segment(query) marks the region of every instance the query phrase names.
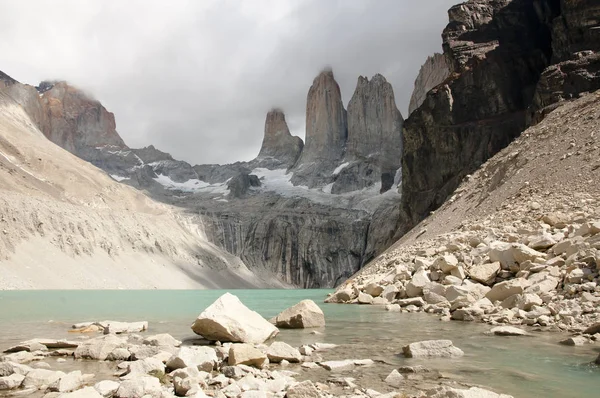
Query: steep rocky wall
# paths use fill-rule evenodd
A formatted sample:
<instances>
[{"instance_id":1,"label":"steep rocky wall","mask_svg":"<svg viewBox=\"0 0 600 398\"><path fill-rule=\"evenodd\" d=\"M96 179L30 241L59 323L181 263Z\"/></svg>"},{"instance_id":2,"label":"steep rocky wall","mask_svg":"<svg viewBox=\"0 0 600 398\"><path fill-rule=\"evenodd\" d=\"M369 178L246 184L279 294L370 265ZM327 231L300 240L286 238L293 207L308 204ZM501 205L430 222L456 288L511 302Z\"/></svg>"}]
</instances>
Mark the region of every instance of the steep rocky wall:
<instances>
[{"instance_id":1,"label":"steep rocky wall","mask_svg":"<svg viewBox=\"0 0 600 398\"><path fill-rule=\"evenodd\" d=\"M240 258L252 270L263 270L278 275L281 281L305 288L322 288L336 286L357 271L368 260L364 257L370 218L365 212L331 208L317 205L303 198L283 198L272 196L268 198L250 198L237 205L243 209L230 206L221 210L210 207L202 207L197 210L203 217L207 235L214 243Z\"/></svg>"},{"instance_id":2,"label":"steep rocky wall","mask_svg":"<svg viewBox=\"0 0 600 398\"><path fill-rule=\"evenodd\" d=\"M432 56L428 57L426 61L422 66L416 79L414 84L414 88L409 105L409 115L421 105L424 101L428 92L435 87L443 82L448 78L450 71L443 54L436 53Z\"/></svg>"},{"instance_id":3,"label":"steep rocky wall","mask_svg":"<svg viewBox=\"0 0 600 398\"><path fill-rule=\"evenodd\" d=\"M577 98L581 93L600 89L600 3L592 0L474 0L452 7L449 11L450 21L443 34L444 55L452 72L446 82L430 91L422 105L405 122L401 222L396 236L400 236L421 219L444 202L464 177L505 146L530 124L539 121L561 101Z\"/></svg>"},{"instance_id":4,"label":"steep rocky wall","mask_svg":"<svg viewBox=\"0 0 600 398\"><path fill-rule=\"evenodd\" d=\"M557 16L559 10L546 2L518 0L489 1L477 0L452 7L449 12L450 22L443 34L443 49L452 73L447 82L429 92L424 102L405 122L404 141L402 200L403 224L398 232L399 236L433 210L442 204L463 178L483 162L508 144L527 126L527 109L531 104L540 75L550 62L552 55L551 29L545 24Z\"/></svg>"}]
</instances>

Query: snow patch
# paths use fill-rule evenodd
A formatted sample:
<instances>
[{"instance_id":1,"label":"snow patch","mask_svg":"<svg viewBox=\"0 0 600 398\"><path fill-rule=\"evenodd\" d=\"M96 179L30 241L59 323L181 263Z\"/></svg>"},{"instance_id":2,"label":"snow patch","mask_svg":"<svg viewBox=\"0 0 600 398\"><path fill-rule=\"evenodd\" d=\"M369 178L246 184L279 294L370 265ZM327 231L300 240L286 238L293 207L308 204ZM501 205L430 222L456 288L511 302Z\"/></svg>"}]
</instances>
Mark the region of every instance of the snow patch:
<instances>
[{"instance_id":1,"label":"snow patch","mask_svg":"<svg viewBox=\"0 0 600 398\"><path fill-rule=\"evenodd\" d=\"M336 176L337 175L345 168L350 165L350 162L346 162L340 165L333 171L332 175Z\"/></svg>"},{"instance_id":2,"label":"snow patch","mask_svg":"<svg viewBox=\"0 0 600 398\"><path fill-rule=\"evenodd\" d=\"M130 179L129 177L125 177L117 175L110 174L110 177L115 180L119 182Z\"/></svg>"},{"instance_id":3,"label":"snow patch","mask_svg":"<svg viewBox=\"0 0 600 398\"><path fill-rule=\"evenodd\" d=\"M198 179L191 179L181 183L173 181L170 177L162 174L158 174L154 180L168 189L178 190L186 192L194 192L202 188L209 186L210 184L207 183Z\"/></svg>"},{"instance_id":4,"label":"snow patch","mask_svg":"<svg viewBox=\"0 0 600 398\"><path fill-rule=\"evenodd\" d=\"M395 186L384 194L380 194L381 187L381 183L356 191L340 194L331 194L333 183L329 184L324 187L311 189L305 186L295 186L291 183L292 173L286 174L286 169L281 169L269 170L265 168L256 168L250 173L258 176L261 180L261 187L256 189L269 192L274 192L284 197L294 197L305 198L313 202L337 208L348 208L365 211L372 214L379 206L387 201L397 201L401 198Z\"/></svg>"},{"instance_id":5,"label":"snow patch","mask_svg":"<svg viewBox=\"0 0 600 398\"><path fill-rule=\"evenodd\" d=\"M175 182L168 176L159 173L154 180L165 187L166 189L177 190L184 192L195 193L200 192L223 195L228 195L230 191L227 187L228 179L226 182L218 184L210 184L204 181L197 179L190 179L184 182Z\"/></svg>"}]
</instances>

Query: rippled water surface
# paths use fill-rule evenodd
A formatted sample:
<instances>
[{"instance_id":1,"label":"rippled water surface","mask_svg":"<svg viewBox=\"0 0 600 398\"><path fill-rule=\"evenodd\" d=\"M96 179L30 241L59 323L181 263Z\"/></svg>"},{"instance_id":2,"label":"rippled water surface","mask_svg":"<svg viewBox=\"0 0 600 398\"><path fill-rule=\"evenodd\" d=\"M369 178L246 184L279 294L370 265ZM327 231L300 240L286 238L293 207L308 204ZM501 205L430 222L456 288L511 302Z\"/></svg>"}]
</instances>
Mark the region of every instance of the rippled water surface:
<instances>
[{"instance_id":1,"label":"rippled water surface","mask_svg":"<svg viewBox=\"0 0 600 398\"><path fill-rule=\"evenodd\" d=\"M423 314L403 314L386 312L383 308L368 306L322 304L328 290L232 290L247 306L268 318L303 299L309 298L318 303L325 312L327 326L319 330L322 334L314 335L308 330L282 330L278 339L296 345L318 341L339 344L338 348L323 355L327 359L377 359L385 361L369 368L363 368L351 376L384 392L386 387L381 381L392 369L401 365L421 364L443 372L449 378L490 387L497 391L524 398L545 397L596 398L600 396L600 369L588 364L600 353L600 344L581 347L568 347L557 344L565 335L533 332L535 337L527 338L489 336L484 333L491 328L487 325L457 322L440 322L437 317ZM149 334L167 332L180 339L195 337L189 326L198 314L224 292L219 290L175 291L4 291L0 292L0 350L17 342L36 337L59 338L75 338L68 331L72 323L87 321L114 320L130 321L147 320L150 324ZM405 359L399 355L402 346L413 341L442 338L451 340L466 353L464 358L450 360L423 360Z\"/></svg>"}]
</instances>

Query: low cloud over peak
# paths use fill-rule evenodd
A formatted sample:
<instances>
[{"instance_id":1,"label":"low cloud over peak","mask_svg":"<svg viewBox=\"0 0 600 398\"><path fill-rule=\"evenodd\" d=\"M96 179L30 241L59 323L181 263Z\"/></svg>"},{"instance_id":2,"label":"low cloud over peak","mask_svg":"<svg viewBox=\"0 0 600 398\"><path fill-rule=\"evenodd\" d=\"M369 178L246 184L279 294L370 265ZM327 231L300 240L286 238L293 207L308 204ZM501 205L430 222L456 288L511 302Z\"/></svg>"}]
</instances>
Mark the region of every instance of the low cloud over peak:
<instances>
[{"instance_id":1,"label":"low cloud over peak","mask_svg":"<svg viewBox=\"0 0 600 398\"><path fill-rule=\"evenodd\" d=\"M64 0L19 2L0 0L1 70L23 83L36 84L45 79L67 80L91 93L115 114L119 132L129 146L140 147L152 144L180 159L194 163L225 163L254 158L260 149L266 113L275 106L284 110L291 132L304 138L306 95L315 76L328 66L333 69L346 105L352 95L359 75L370 76L380 72L394 87L398 107L405 117L413 84L420 66L431 53L441 50L441 31L447 21L447 9L458 1L441 0L422 2L387 0L334 0L180 1L134 1L120 2Z\"/></svg>"}]
</instances>

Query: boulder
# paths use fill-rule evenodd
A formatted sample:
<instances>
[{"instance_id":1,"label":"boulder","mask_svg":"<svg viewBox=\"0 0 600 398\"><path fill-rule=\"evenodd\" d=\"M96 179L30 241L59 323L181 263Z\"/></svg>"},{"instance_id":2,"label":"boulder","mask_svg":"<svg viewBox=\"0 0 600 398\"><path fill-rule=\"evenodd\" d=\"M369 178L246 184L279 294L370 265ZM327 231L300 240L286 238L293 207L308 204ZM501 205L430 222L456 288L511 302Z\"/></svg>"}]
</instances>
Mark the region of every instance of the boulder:
<instances>
[{"instance_id":1,"label":"boulder","mask_svg":"<svg viewBox=\"0 0 600 398\"><path fill-rule=\"evenodd\" d=\"M386 377L385 382L389 385L395 388L400 388L402 385L404 381L404 376L398 372L399 371L395 369Z\"/></svg>"},{"instance_id":2,"label":"boulder","mask_svg":"<svg viewBox=\"0 0 600 398\"><path fill-rule=\"evenodd\" d=\"M277 335L280 331L260 315L244 306L237 297L229 293L226 293L218 299L200 314L192 326L192 330L197 334L201 335L208 340L217 341L255 343L261 343Z\"/></svg>"},{"instance_id":3,"label":"boulder","mask_svg":"<svg viewBox=\"0 0 600 398\"><path fill-rule=\"evenodd\" d=\"M373 297L377 297L381 295L384 289L382 286L376 283L372 282L372 283L367 284L363 289L364 292L372 296Z\"/></svg>"},{"instance_id":4,"label":"boulder","mask_svg":"<svg viewBox=\"0 0 600 398\"><path fill-rule=\"evenodd\" d=\"M491 329L490 332L491 333L495 335L502 336L530 336L530 334L524 330L515 327L509 326L499 326Z\"/></svg>"},{"instance_id":5,"label":"boulder","mask_svg":"<svg viewBox=\"0 0 600 398\"><path fill-rule=\"evenodd\" d=\"M301 362L302 356L299 350L283 342L273 342L267 351L267 356L270 362L278 363L284 360L292 363L296 363Z\"/></svg>"},{"instance_id":6,"label":"boulder","mask_svg":"<svg viewBox=\"0 0 600 398\"><path fill-rule=\"evenodd\" d=\"M124 380L120 385L114 396L118 398L141 398L147 395L154 397L160 396L162 390L160 382L158 378L150 376L142 376L138 378L126 380Z\"/></svg>"},{"instance_id":7,"label":"boulder","mask_svg":"<svg viewBox=\"0 0 600 398\"><path fill-rule=\"evenodd\" d=\"M574 336L561 341L559 343L563 345L574 346L581 346L589 343L590 341L586 337L580 336Z\"/></svg>"},{"instance_id":8,"label":"boulder","mask_svg":"<svg viewBox=\"0 0 600 398\"><path fill-rule=\"evenodd\" d=\"M373 302L373 297L370 295L366 293L362 292L360 292L358 296L358 303L361 304L372 304Z\"/></svg>"},{"instance_id":9,"label":"boulder","mask_svg":"<svg viewBox=\"0 0 600 398\"><path fill-rule=\"evenodd\" d=\"M102 396L106 398L111 397L115 394L119 387L121 383L111 380L104 380L99 382L94 385L94 389Z\"/></svg>"},{"instance_id":10,"label":"boulder","mask_svg":"<svg viewBox=\"0 0 600 398\"><path fill-rule=\"evenodd\" d=\"M407 284L406 287L406 292L409 297L416 297L421 295L425 286L431 282L428 276L426 271L423 269L418 269Z\"/></svg>"},{"instance_id":11,"label":"boulder","mask_svg":"<svg viewBox=\"0 0 600 398\"><path fill-rule=\"evenodd\" d=\"M15 374L26 375L32 368L26 365L18 363L7 361L0 361L0 377L9 376Z\"/></svg>"},{"instance_id":12,"label":"boulder","mask_svg":"<svg viewBox=\"0 0 600 398\"><path fill-rule=\"evenodd\" d=\"M489 263L477 265L473 266L468 272L471 279L486 285L491 285L494 283L497 273L500 271L501 267L499 262L492 262L494 263Z\"/></svg>"},{"instance_id":13,"label":"boulder","mask_svg":"<svg viewBox=\"0 0 600 398\"><path fill-rule=\"evenodd\" d=\"M395 299L399 292L399 290L397 286L393 285L387 285L381 294L381 296L389 302L391 302Z\"/></svg>"},{"instance_id":14,"label":"boulder","mask_svg":"<svg viewBox=\"0 0 600 398\"><path fill-rule=\"evenodd\" d=\"M405 357L412 358L427 358L440 357L445 358L460 357L464 355L463 351L453 345L452 341L448 340L427 340L429 341L424 341L412 343L403 347L403 353Z\"/></svg>"},{"instance_id":15,"label":"boulder","mask_svg":"<svg viewBox=\"0 0 600 398\"><path fill-rule=\"evenodd\" d=\"M140 374L151 374L154 372L164 373L165 369L165 365L161 360L154 358L150 357L140 360L126 362L127 368L127 373L135 375Z\"/></svg>"},{"instance_id":16,"label":"boulder","mask_svg":"<svg viewBox=\"0 0 600 398\"><path fill-rule=\"evenodd\" d=\"M218 358L216 352L212 347L200 346L199 347L195 346L189 347L186 346L182 347L168 360L166 365L168 369L177 369L189 367L193 367L208 372L212 371L216 366L218 362Z\"/></svg>"},{"instance_id":17,"label":"boulder","mask_svg":"<svg viewBox=\"0 0 600 398\"><path fill-rule=\"evenodd\" d=\"M229 366L240 365L240 364L252 366L259 368L262 368L269 363L268 356L250 344L231 344L229 352L228 362Z\"/></svg>"},{"instance_id":18,"label":"boulder","mask_svg":"<svg viewBox=\"0 0 600 398\"><path fill-rule=\"evenodd\" d=\"M76 390L80 388L84 383L84 377L81 372L82 371L77 370L69 373L63 376L57 380L48 387L48 390L52 391L61 392L71 392Z\"/></svg>"},{"instance_id":19,"label":"boulder","mask_svg":"<svg viewBox=\"0 0 600 398\"><path fill-rule=\"evenodd\" d=\"M325 326L325 320L323 312L318 305L311 300L303 300L292 307L285 310L275 317L275 326L282 328L312 328Z\"/></svg>"},{"instance_id":20,"label":"boulder","mask_svg":"<svg viewBox=\"0 0 600 398\"><path fill-rule=\"evenodd\" d=\"M58 380L66 374L60 371L54 371L46 369L34 369L27 373L27 374L23 380L22 385L25 389L30 388L40 388L43 386L49 386L53 383Z\"/></svg>"},{"instance_id":21,"label":"boulder","mask_svg":"<svg viewBox=\"0 0 600 398\"><path fill-rule=\"evenodd\" d=\"M117 348L127 348L127 341L119 337L110 334L83 341L76 349L74 353L75 359L83 359L106 360L109 354Z\"/></svg>"},{"instance_id":22,"label":"boulder","mask_svg":"<svg viewBox=\"0 0 600 398\"><path fill-rule=\"evenodd\" d=\"M179 347L182 342L172 337L170 334L165 333L163 334L159 334L147 337L143 340L143 344L154 346L166 346Z\"/></svg>"},{"instance_id":23,"label":"boulder","mask_svg":"<svg viewBox=\"0 0 600 398\"><path fill-rule=\"evenodd\" d=\"M312 381L308 380L304 381L296 384L289 387L286 393L286 398L320 398L320 394L318 389L315 386Z\"/></svg>"},{"instance_id":24,"label":"boulder","mask_svg":"<svg viewBox=\"0 0 600 398\"><path fill-rule=\"evenodd\" d=\"M22 383L25 378L25 376L20 374L15 373L15 374L0 377L0 391L4 390L8 390L15 389L21 386Z\"/></svg>"},{"instance_id":25,"label":"boulder","mask_svg":"<svg viewBox=\"0 0 600 398\"><path fill-rule=\"evenodd\" d=\"M589 327L583 331L583 334L586 334L593 335L597 333L600 333L600 322L597 322Z\"/></svg>"},{"instance_id":26,"label":"boulder","mask_svg":"<svg viewBox=\"0 0 600 398\"><path fill-rule=\"evenodd\" d=\"M519 278L501 282L493 286L491 290L484 296L492 302L498 301L502 301L511 296L515 294L521 294L530 284L527 280Z\"/></svg>"},{"instance_id":27,"label":"boulder","mask_svg":"<svg viewBox=\"0 0 600 398\"><path fill-rule=\"evenodd\" d=\"M458 267L458 261L455 255L450 254L438 257L434 262L433 265L434 269L438 269L447 274Z\"/></svg>"}]
</instances>

